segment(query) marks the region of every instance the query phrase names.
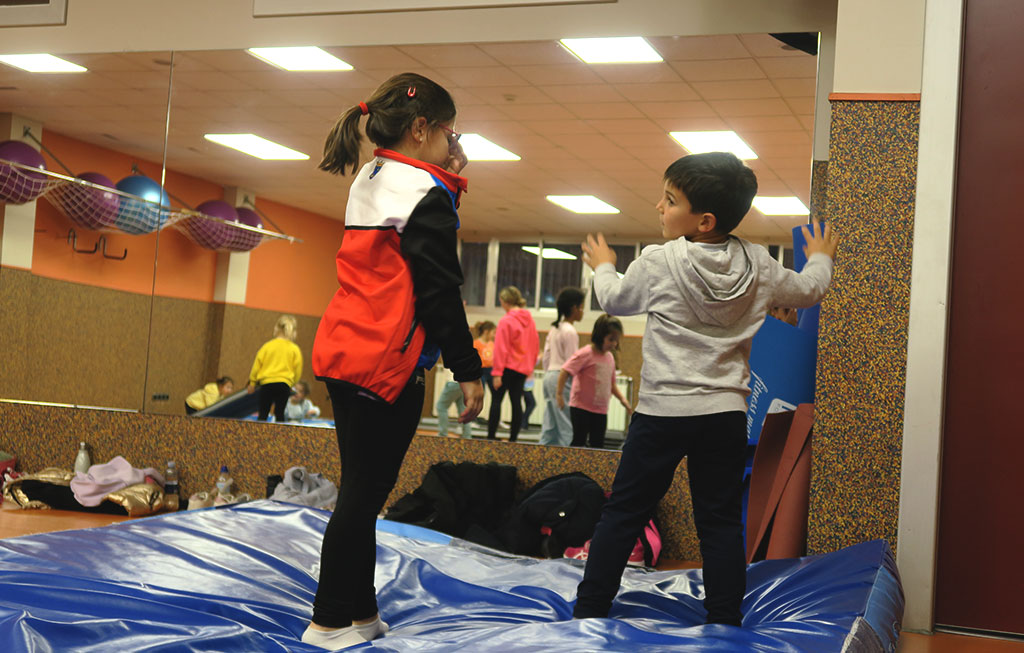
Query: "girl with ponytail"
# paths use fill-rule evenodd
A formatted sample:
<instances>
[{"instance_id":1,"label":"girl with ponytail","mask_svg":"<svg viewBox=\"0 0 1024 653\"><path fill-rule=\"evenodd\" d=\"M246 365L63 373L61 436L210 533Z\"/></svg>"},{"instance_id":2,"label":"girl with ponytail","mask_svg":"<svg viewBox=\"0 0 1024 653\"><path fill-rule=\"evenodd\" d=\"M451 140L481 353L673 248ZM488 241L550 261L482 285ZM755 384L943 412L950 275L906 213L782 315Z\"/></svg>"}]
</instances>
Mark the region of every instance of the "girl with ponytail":
<instances>
[{"instance_id":1,"label":"girl with ponytail","mask_svg":"<svg viewBox=\"0 0 1024 653\"><path fill-rule=\"evenodd\" d=\"M558 295L556 303L558 313L557 318L547 336L543 352L542 363L544 370L543 389L545 406L540 443L547 445L569 446L573 437L573 430L569 408L568 409L570 387L564 387L564 407L560 408L557 399L557 381L562 365L579 349L579 338L576 330L572 325L583 317L584 292L578 288L564 288Z\"/></svg>"},{"instance_id":2,"label":"girl with ponytail","mask_svg":"<svg viewBox=\"0 0 1024 653\"><path fill-rule=\"evenodd\" d=\"M424 373L442 356L464 396L466 408L458 420L463 424L475 419L482 405L481 363L468 328L460 290L463 280L457 253L458 203L468 181L458 174L468 162L453 127L457 111L449 92L419 74L405 73L389 78L365 101L345 111L329 134L319 168L331 173L355 175L347 200L344 237L335 260L340 287L321 318L313 349L313 370L319 380L326 382L334 412L342 469L342 490L324 536L319 580L311 622L301 641L332 650L362 644L386 633L387 625L380 619L374 588L376 518L395 483L403 459L418 424L424 398ZM377 146L373 159L360 168L361 122L365 115L365 136Z\"/></svg>"}]
</instances>

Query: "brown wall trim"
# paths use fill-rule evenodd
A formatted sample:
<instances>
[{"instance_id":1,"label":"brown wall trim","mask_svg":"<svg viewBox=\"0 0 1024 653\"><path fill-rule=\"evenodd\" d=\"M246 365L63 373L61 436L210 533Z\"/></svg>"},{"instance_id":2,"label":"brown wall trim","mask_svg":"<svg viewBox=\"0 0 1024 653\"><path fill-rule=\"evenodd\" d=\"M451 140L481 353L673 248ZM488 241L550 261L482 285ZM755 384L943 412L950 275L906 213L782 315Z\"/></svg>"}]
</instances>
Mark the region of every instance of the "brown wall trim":
<instances>
[{"instance_id":1,"label":"brown wall trim","mask_svg":"<svg viewBox=\"0 0 1024 653\"><path fill-rule=\"evenodd\" d=\"M919 102L921 98L921 93L832 93L828 96L830 101L879 101L902 102Z\"/></svg>"}]
</instances>

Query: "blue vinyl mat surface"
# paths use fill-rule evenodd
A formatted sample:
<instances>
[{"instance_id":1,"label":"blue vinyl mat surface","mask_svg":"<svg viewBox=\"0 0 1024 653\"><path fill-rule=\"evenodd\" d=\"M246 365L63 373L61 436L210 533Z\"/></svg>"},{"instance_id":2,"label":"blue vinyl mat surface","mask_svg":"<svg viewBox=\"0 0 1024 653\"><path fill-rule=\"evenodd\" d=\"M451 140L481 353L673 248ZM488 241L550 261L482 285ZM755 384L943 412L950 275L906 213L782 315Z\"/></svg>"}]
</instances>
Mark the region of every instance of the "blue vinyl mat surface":
<instances>
[{"instance_id":1,"label":"blue vinyl mat surface","mask_svg":"<svg viewBox=\"0 0 1024 653\"><path fill-rule=\"evenodd\" d=\"M628 569L610 619L571 620L571 610L583 563L566 560L533 560L485 549L424 529L381 520L378 527L377 593L382 615L392 628L386 637L350 650L440 652L733 651L894 651L904 602L891 552L884 541L868 542L826 555L758 563L749 567L744 628L704 625L700 570L654 572ZM308 652L323 651L298 641L311 613L322 536L329 512L265 500L241 505L156 516L100 528L42 534L0 540L0 649L8 653L52 651L101 652L113 651Z\"/></svg>"}]
</instances>

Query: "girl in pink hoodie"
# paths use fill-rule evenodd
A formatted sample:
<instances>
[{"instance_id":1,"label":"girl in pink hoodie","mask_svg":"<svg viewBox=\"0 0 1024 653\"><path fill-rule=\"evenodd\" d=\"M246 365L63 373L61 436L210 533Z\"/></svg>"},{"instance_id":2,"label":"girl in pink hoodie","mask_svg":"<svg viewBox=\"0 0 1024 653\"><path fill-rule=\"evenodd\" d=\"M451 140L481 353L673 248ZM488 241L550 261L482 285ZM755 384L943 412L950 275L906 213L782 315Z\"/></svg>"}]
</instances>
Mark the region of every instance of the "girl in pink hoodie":
<instances>
[{"instance_id":1,"label":"girl in pink hoodie","mask_svg":"<svg viewBox=\"0 0 1024 653\"><path fill-rule=\"evenodd\" d=\"M491 403L488 424L488 439L494 439L499 424L502 400L507 389L510 398L512 410L509 441L517 441L522 421L522 398L524 383L536 366L539 348L539 338L535 323L529 311L523 308L527 303L516 286L508 286L500 292L499 299L506 314L498 323L494 346L492 375L494 390Z\"/></svg>"}]
</instances>

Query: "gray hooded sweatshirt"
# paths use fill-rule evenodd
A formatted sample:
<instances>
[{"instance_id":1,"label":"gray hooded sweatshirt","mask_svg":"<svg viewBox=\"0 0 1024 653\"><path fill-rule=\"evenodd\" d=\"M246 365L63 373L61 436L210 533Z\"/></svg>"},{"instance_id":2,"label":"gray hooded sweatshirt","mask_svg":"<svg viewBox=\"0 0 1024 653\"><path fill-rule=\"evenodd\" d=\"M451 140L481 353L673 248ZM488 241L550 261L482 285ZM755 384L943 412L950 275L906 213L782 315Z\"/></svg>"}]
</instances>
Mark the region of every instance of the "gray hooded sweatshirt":
<instances>
[{"instance_id":1,"label":"gray hooded sweatshirt","mask_svg":"<svg viewBox=\"0 0 1024 653\"><path fill-rule=\"evenodd\" d=\"M832 259L821 252L811 256L800 274L785 268L768 254L765 248L733 236L721 244L691 243L684 238L646 247L620 280L612 264L606 263L596 267L594 285L599 304L611 315L648 314L642 349L643 363L637 412L657 416L689 416L747 410L750 344L772 306L806 308L817 304L824 295L832 276Z\"/></svg>"}]
</instances>

